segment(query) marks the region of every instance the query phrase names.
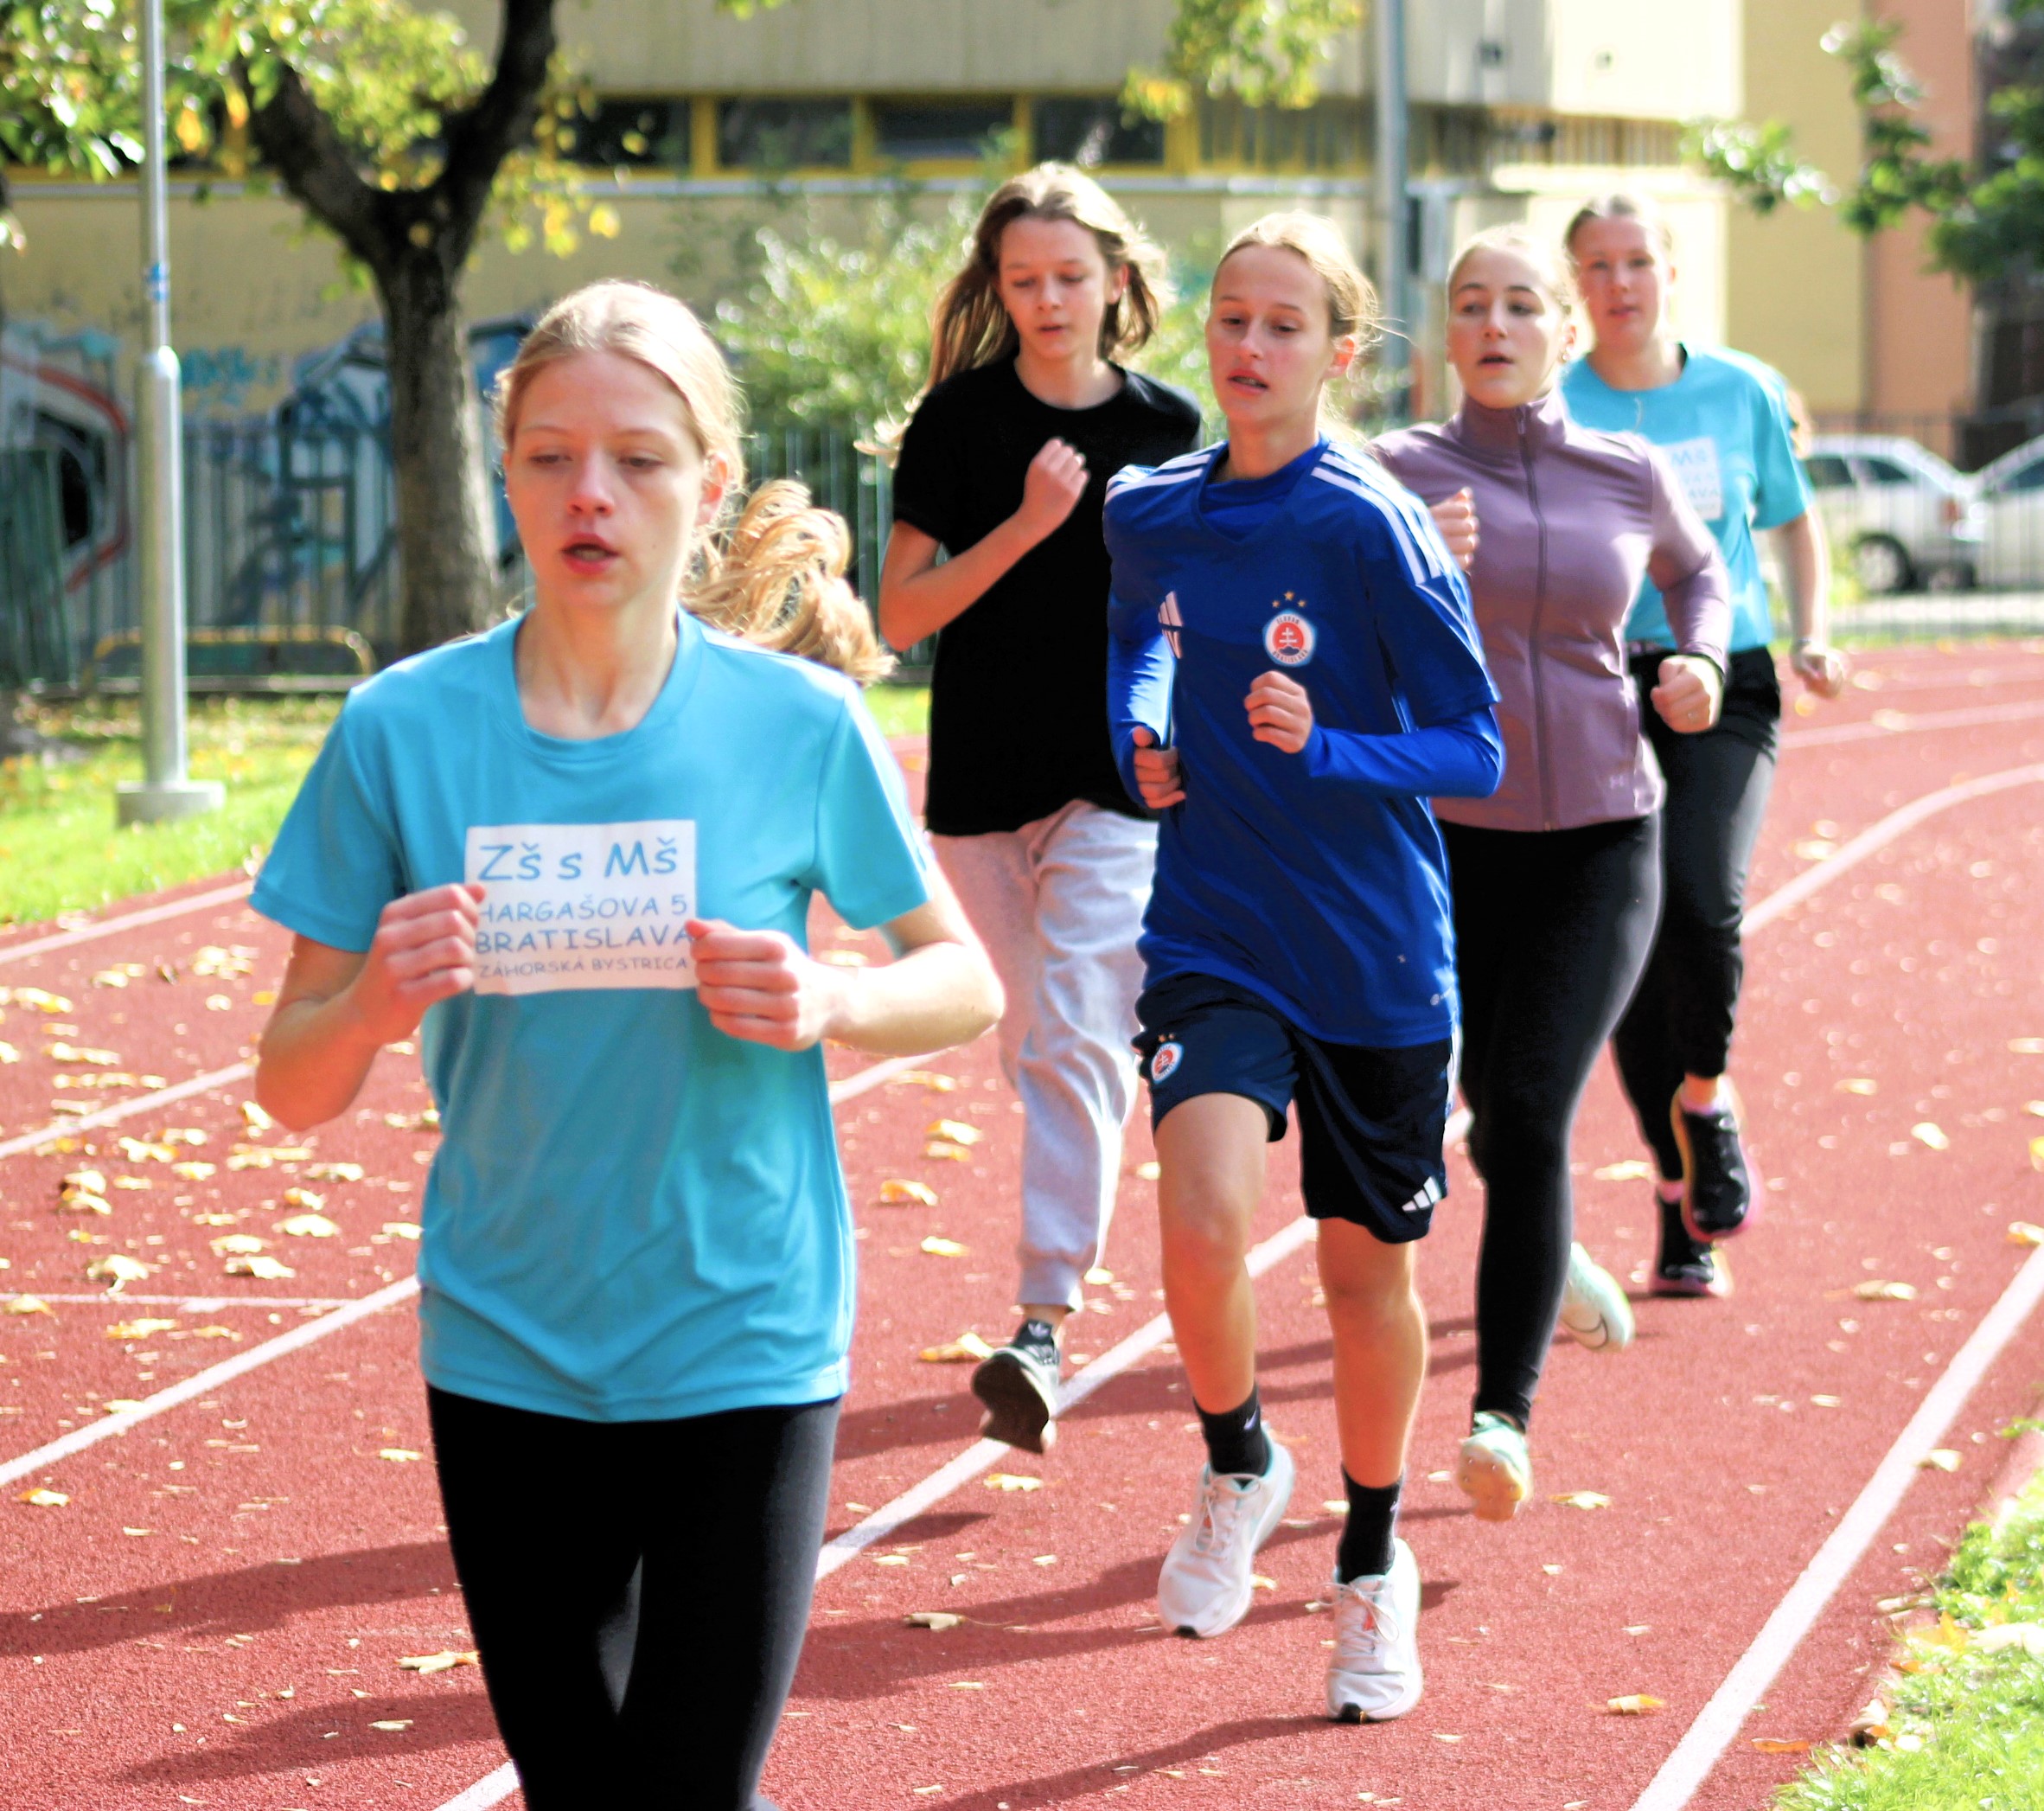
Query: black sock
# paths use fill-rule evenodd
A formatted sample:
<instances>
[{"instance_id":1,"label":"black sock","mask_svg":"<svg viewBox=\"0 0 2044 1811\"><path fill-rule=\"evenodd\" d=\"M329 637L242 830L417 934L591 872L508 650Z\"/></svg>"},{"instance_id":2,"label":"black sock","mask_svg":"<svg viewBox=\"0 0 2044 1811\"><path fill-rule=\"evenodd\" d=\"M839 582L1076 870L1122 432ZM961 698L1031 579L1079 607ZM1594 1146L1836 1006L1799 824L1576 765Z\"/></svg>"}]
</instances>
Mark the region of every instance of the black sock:
<instances>
[{"instance_id":1,"label":"black sock","mask_svg":"<svg viewBox=\"0 0 2044 1811\"><path fill-rule=\"evenodd\" d=\"M1212 1470L1217 1475L1243 1475L1261 1476L1267 1473L1271 1462L1270 1445L1262 1422L1259 1394L1254 1386L1244 1403L1231 1411L1214 1415L1200 1408L1198 1413Z\"/></svg>"},{"instance_id":2,"label":"black sock","mask_svg":"<svg viewBox=\"0 0 2044 1811\"><path fill-rule=\"evenodd\" d=\"M1023 1322L1011 1343L1018 1347L1031 1348L1037 1357L1055 1366L1058 1361L1057 1331L1050 1322L1032 1317Z\"/></svg>"},{"instance_id":3,"label":"black sock","mask_svg":"<svg viewBox=\"0 0 2044 1811\"><path fill-rule=\"evenodd\" d=\"M1363 1486L1347 1475L1343 1473L1347 1501L1347 1518L1338 1549L1336 1571L1338 1582L1345 1583L1358 1577L1378 1576L1389 1571L1393 1562L1393 1542L1402 1479L1383 1488Z\"/></svg>"}]
</instances>

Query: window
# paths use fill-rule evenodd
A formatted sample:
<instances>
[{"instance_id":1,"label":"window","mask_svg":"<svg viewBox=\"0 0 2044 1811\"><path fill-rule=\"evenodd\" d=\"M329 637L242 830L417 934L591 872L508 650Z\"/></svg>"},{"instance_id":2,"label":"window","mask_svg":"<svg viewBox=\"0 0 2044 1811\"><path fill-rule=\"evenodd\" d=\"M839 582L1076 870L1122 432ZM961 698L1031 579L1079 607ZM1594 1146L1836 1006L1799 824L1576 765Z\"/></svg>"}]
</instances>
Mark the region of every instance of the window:
<instances>
[{"instance_id":1,"label":"window","mask_svg":"<svg viewBox=\"0 0 2044 1811\"><path fill-rule=\"evenodd\" d=\"M1108 97L1067 97L1038 98L1032 107L1035 160L1061 160L1088 168L1102 165L1161 164L1165 156L1165 129L1162 121L1126 117L1118 99Z\"/></svg>"},{"instance_id":2,"label":"window","mask_svg":"<svg viewBox=\"0 0 2044 1811\"><path fill-rule=\"evenodd\" d=\"M719 162L726 168L780 170L809 167L848 168L852 160L853 139L852 107L849 99L751 99L721 101L718 112Z\"/></svg>"},{"instance_id":3,"label":"window","mask_svg":"<svg viewBox=\"0 0 2044 1811\"><path fill-rule=\"evenodd\" d=\"M1011 99L950 102L875 102L872 108L876 153L885 161L975 161L987 156L990 139L1012 128L1014 108Z\"/></svg>"},{"instance_id":4,"label":"window","mask_svg":"<svg viewBox=\"0 0 2044 1811\"><path fill-rule=\"evenodd\" d=\"M1813 455L1804 461L1804 469L1811 486L1817 490L1847 489L1851 487L1854 481L1846 461L1841 455Z\"/></svg>"},{"instance_id":5,"label":"window","mask_svg":"<svg viewBox=\"0 0 2044 1811\"><path fill-rule=\"evenodd\" d=\"M596 103L592 112L564 123L564 136L573 134L565 151L572 162L604 167L639 166L684 169L690 163L690 108L686 99L607 98Z\"/></svg>"},{"instance_id":6,"label":"window","mask_svg":"<svg viewBox=\"0 0 2044 1811\"><path fill-rule=\"evenodd\" d=\"M1868 482L1879 485L1906 485L1915 482L1914 475L1891 459L1862 456L1860 463Z\"/></svg>"},{"instance_id":7,"label":"window","mask_svg":"<svg viewBox=\"0 0 2044 1811\"><path fill-rule=\"evenodd\" d=\"M1357 103L1349 100L1321 101L1304 109L1250 108L1231 99L1201 96L1198 107L1201 162L1212 166L1313 171L1363 167L1364 118Z\"/></svg>"}]
</instances>

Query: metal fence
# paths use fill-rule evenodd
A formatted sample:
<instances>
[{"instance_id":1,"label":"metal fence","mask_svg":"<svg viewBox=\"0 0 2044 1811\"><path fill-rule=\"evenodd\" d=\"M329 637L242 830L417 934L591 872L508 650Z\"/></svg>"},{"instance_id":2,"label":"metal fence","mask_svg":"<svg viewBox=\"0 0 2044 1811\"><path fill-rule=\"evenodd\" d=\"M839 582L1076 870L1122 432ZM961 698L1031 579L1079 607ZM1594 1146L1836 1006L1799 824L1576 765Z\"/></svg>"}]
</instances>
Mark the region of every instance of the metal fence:
<instances>
[{"instance_id":1,"label":"metal fence","mask_svg":"<svg viewBox=\"0 0 2044 1811\"><path fill-rule=\"evenodd\" d=\"M299 430L264 421L254 425L192 423L184 431L187 620L195 635L191 664L195 682L266 682L257 650L268 650L270 664L303 671L310 651L360 641L381 662L395 656L400 643L400 598L394 477L381 431L338 426ZM793 477L846 519L853 533L852 581L861 598L875 601L891 515L891 470L885 459L841 432L789 426L754 433L745 445L751 482ZM117 521L94 558L73 554L67 611L73 662L88 682L131 682L138 660L140 602L133 551ZM522 563L514 546L507 550L499 594L514 605L526 592ZM350 662L324 662L337 680Z\"/></svg>"}]
</instances>

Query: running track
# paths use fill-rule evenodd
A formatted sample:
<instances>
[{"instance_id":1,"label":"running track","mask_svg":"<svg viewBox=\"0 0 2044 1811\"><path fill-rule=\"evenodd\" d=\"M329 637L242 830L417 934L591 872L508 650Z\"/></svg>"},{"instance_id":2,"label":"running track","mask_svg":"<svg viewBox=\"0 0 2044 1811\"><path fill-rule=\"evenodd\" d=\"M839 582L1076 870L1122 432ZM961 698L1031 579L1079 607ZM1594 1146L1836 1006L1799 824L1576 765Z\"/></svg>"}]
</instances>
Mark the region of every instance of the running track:
<instances>
[{"instance_id":1,"label":"running track","mask_svg":"<svg viewBox=\"0 0 2044 1811\"><path fill-rule=\"evenodd\" d=\"M2006 1238L2011 1220L2044 1221L2028 1103L2044 1094L2044 841L2032 767L2044 778L2044 644L1881 654L1851 696L1792 727L1753 894L1774 915L1756 937L1739 1062L1770 1212L1732 1253L1740 1289L1729 1302L1642 1302L1638 1344L1614 1360L1558 1347L1535 1427L1537 1501L1507 1529L1476 1525L1447 1480L1469 1386L1473 1187L1462 1162L1422 1264L1436 1345L1405 1518L1426 1580L1428 1699L1403 1724L1358 1731L1319 1721L1322 1596L1338 1496L1324 1328L1285 1145L1259 1232L1275 1240L1262 1289L1266 1402L1302 1464L1293 1519L1261 1562L1272 1584L1244 1627L1210 1645L1162 1638L1150 1609L1156 1562L1189 1498L1199 1445L1163 1328L1122 1347L1048 1462L975 1451L965 1372L917 1355L966 1331L1006 1333L1017 1117L987 1042L922 1066L956 1080L946 1093L834 1053L847 1167L865 1244L862 1313L813 1636L767 1785L789 1809L926 1804L962 1811L1099 1802L1666 1810L1758 1807L1802 1759L1752 1744L1833 1738L1867 1695L1888 1640L1878 1602L1907 1594L1977 1503L2003 1453L1993 1430L2029 1409L2044 1381L2039 1320L2017 1322L1944 1427L1945 1404L2044 1272ZM229 1168L234 1143L285 1144L242 1126L243 1065L283 944L220 880L103 915L128 927L24 933L0 944L0 986L54 992L70 1011L4 1006L0 1110L0 1289L34 1292L53 1312L0 1315L1 1806L438 1808L514 1803L474 1668L419 1676L397 1661L468 1645L426 1462L425 1424L406 1289L412 1245L384 1227L414 1219L432 1134L399 1124L426 1104L412 1056L387 1056L352 1119L321 1130L311 1158ZM1577 1138L1583 1236L1622 1275L1651 1256L1647 1184L1594 1173L1640 1155L1608 1077L1598 1078ZM1095 1363L1153 1321L1158 1265L1138 1128L1108 1265L1072 1343ZM599 1508L574 1476L537 1476L527 1503L537 1555ZM109 1191L110 1216L54 1215L59 1177L82 1164L150 1185ZM264 1238L293 1277L228 1278L208 1241L235 1232ZM54 1102L141 1110L73 1136L95 1149L43 1154ZM202 1131L212 1176L183 1177L137 1146L168 1127ZM289 1187L321 1193L338 1237L281 1236ZM925 1157L926 1127L942 1116L985 1131L968 1163ZM84 1269L112 1253L156 1267L109 1302ZM936 1206L874 1205L888 1178L927 1181ZM194 974L207 946L248 951L246 974ZM162 1083L57 1089L93 1067ZM1913 1300L1861 1301L1856 1283L1907 1283ZM117 1056L99 1066L46 1054L57 1041ZM873 941L820 927L823 946L872 955ZM312 1181L319 1161L361 1163L361 1181ZM1931 1444L1960 1454L1955 1473L1915 1469ZM1664 1700L1642 1718L1606 1710L1627 1693ZM144 1316L176 1324L121 1341L106 1329ZM965 1617L943 1631L904 1625L922 1609ZM1839 1584L1804 1576L1828 1539ZM991 1488L996 1470L1043 1480L1034 1491ZM17 1501L32 1487L67 1494L61 1507ZM56 1458L54 1443L122 1427Z\"/></svg>"}]
</instances>

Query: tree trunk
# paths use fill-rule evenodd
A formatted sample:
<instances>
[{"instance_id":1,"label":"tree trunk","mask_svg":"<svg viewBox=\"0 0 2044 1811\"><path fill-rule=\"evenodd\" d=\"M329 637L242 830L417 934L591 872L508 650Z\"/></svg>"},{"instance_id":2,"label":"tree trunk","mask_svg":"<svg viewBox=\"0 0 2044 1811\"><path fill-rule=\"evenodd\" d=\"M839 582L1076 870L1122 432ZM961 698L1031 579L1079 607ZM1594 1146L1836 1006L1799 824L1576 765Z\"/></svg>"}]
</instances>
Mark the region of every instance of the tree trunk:
<instances>
[{"instance_id":1,"label":"tree trunk","mask_svg":"<svg viewBox=\"0 0 2044 1811\"><path fill-rule=\"evenodd\" d=\"M495 600L495 538L474 376L455 284L434 251L401 259L379 275L390 391L391 451L395 471L402 592L401 652L415 653L485 626Z\"/></svg>"}]
</instances>

